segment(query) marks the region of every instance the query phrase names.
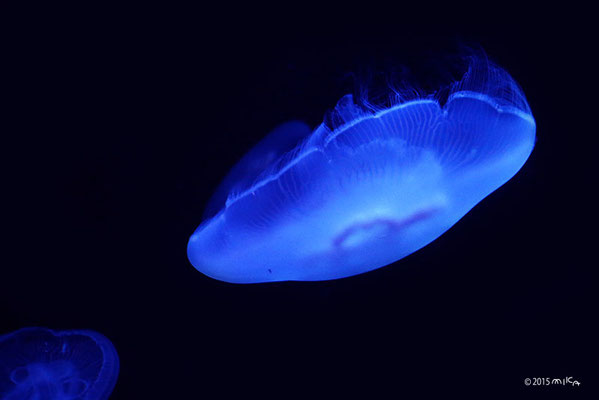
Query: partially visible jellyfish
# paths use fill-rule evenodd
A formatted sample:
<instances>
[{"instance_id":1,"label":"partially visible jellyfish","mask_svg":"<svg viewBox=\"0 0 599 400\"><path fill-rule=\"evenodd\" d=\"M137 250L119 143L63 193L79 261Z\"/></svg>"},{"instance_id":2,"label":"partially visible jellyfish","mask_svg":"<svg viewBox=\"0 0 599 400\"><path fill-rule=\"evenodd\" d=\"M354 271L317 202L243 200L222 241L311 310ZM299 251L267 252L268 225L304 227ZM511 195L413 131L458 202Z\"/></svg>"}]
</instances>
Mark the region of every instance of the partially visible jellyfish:
<instances>
[{"instance_id":1,"label":"partially visible jellyfish","mask_svg":"<svg viewBox=\"0 0 599 400\"><path fill-rule=\"evenodd\" d=\"M115 348L107 338L96 332L83 330L55 331L45 328L24 328L0 337L0 397L5 400L65 400L69 399L92 400L101 400L108 399L115 385L119 370L119 361Z\"/></svg>"},{"instance_id":2,"label":"partially visible jellyfish","mask_svg":"<svg viewBox=\"0 0 599 400\"><path fill-rule=\"evenodd\" d=\"M479 202L514 176L525 163L534 148L536 124L522 90L506 71L491 62L484 56L471 57L469 67L461 80L434 94L409 99L394 91L388 107L358 106L350 94L340 100L328 121L313 130L301 122L286 123L277 128L240 160L216 191L204 214L204 220L189 239L188 258L198 270L211 277L233 283L250 283L290 280L327 280L355 275L390 264L422 248L444 233ZM440 93L447 95L444 102Z\"/></svg>"}]
</instances>

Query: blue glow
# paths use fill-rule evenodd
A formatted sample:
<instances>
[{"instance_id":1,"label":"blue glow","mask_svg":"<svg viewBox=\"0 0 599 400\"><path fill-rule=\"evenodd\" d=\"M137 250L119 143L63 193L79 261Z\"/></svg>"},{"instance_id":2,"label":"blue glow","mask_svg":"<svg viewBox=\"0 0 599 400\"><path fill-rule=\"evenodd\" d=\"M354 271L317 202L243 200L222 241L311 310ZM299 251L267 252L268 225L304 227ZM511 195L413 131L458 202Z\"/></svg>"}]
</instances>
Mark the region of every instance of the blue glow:
<instances>
[{"instance_id":1,"label":"blue glow","mask_svg":"<svg viewBox=\"0 0 599 400\"><path fill-rule=\"evenodd\" d=\"M285 124L277 128L242 159L225 179L210 202L202 223L191 236L188 245L188 258L197 269L210 277L234 283L250 283L290 280L325 280L345 277L369 271L394 262L420 249L444 233L480 201L514 176L527 160L534 147L536 126L523 92L507 72L483 57L471 57L469 68L462 79L449 87L447 101L440 102L441 95L432 94L410 99L394 90L387 107L357 106L350 94L341 99L328 120L312 131L299 122Z\"/></svg>"},{"instance_id":2,"label":"blue glow","mask_svg":"<svg viewBox=\"0 0 599 400\"><path fill-rule=\"evenodd\" d=\"M100 334L92 331L54 331L44 328L24 328L0 337L0 398L8 400L42 399L61 400L71 399L92 400L101 400L108 399L115 385L119 370L119 360L115 349L110 341Z\"/></svg>"}]
</instances>

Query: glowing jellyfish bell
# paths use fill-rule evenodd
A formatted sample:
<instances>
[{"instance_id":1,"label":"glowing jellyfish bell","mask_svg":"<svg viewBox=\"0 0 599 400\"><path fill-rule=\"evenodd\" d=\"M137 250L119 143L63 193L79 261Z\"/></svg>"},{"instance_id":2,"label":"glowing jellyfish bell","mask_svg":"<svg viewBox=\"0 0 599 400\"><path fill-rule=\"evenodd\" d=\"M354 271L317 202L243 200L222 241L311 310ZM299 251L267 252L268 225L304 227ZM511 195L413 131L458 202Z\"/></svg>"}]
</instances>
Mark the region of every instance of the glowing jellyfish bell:
<instances>
[{"instance_id":1,"label":"glowing jellyfish bell","mask_svg":"<svg viewBox=\"0 0 599 400\"><path fill-rule=\"evenodd\" d=\"M389 107L356 106L351 96L343 97L336 107L329 124L322 124L312 132L304 123L292 122L278 127L244 157L224 180L207 207L203 222L192 235L188 244L188 258L197 269L210 277L234 283L251 283L288 280L325 280L345 277L369 271L394 262L422 248L445 232L480 201L515 175L531 154L535 140L535 122L522 91L507 72L483 57L472 57L467 71L461 80L451 85L446 102L433 95L408 100L397 94Z\"/></svg>"},{"instance_id":2,"label":"glowing jellyfish bell","mask_svg":"<svg viewBox=\"0 0 599 400\"><path fill-rule=\"evenodd\" d=\"M117 380L119 368L119 360L115 349L110 341L99 333L91 331L54 331L44 328L24 328L12 333L0 336L0 398L8 400L42 399L63 400L71 399L88 400L103 400L108 399Z\"/></svg>"}]
</instances>

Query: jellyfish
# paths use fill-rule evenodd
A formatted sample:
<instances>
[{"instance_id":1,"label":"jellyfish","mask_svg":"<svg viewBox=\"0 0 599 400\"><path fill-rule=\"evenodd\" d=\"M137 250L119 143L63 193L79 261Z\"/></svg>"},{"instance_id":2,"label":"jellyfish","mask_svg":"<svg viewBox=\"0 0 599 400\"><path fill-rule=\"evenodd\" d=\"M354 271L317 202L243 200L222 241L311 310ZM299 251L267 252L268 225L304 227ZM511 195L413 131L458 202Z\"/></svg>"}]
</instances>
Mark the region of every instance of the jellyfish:
<instances>
[{"instance_id":1,"label":"jellyfish","mask_svg":"<svg viewBox=\"0 0 599 400\"><path fill-rule=\"evenodd\" d=\"M24 328L0 337L0 398L7 400L35 399L62 400L72 399L87 400L101 400L108 399L115 385L119 370L119 361L115 348L107 338L96 332L84 330L54 331L46 328Z\"/></svg>"},{"instance_id":2,"label":"jellyfish","mask_svg":"<svg viewBox=\"0 0 599 400\"><path fill-rule=\"evenodd\" d=\"M422 248L443 234L484 198L511 179L523 166L534 148L536 124L522 90L508 73L485 56L469 56L468 67L460 79L433 93L426 94L415 90L411 96L397 90L390 90L389 101L382 106L356 100L350 95L343 97L325 121L313 130L302 122L294 121L278 126L237 163L209 201L202 222L191 236L187 248L188 258L194 267L209 277L232 283L254 283L291 280L298 281L330 280L360 274L395 262Z\"/></svg>"}]
</instances>

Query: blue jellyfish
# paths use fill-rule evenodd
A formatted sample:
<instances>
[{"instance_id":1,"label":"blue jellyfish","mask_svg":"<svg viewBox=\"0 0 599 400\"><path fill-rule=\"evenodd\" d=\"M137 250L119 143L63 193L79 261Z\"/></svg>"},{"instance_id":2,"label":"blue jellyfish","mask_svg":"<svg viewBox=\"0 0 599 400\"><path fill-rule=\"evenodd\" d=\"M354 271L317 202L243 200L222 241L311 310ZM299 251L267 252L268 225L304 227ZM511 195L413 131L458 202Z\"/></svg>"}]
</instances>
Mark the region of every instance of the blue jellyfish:
<instances>
[{"instance_id":1,"label":"blue jellyfish","mask_svg":"<svg viewBox=\"0 0 599 400\"><path fill-rule=\"evenodd\" d=\"M0 398L7 400L64 400L68 399L91 400L107 400L115 385L119 370L119 360L115 349L110 341L101 334L91 331L76 330L68 331L55 331L45 328L24 328L0 337Z\"/></svg>"},{"instance_id":2,"label":"blue jellyfish","mask_svg":"<svg viewBox=\"0 0 599 400\"><path fill-rule=\"evenodd\" d=\"M444 233L479 202L514 176L527 160L534 147L536 124L522 90L507 72L483 56L472 56L465 74L460 80L435 93L410 98L394 90L387 105L379 108L362 100L358 106L350 94L342 98L326 121L313 130L301 122L291 122L278 127L241 159L224 180L208 204L203 221L190 238L187 250L189 260L198 270L211 277L233 283L252 283L289 280L326 280L352 276L390 264L422 248Z\"/></svg>"}]
</instances>

